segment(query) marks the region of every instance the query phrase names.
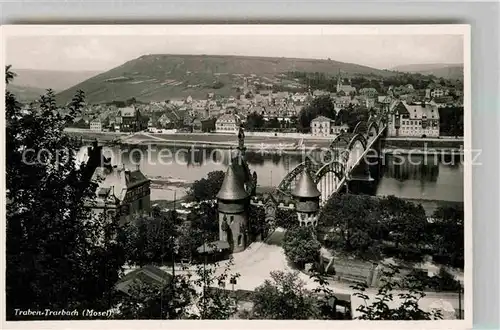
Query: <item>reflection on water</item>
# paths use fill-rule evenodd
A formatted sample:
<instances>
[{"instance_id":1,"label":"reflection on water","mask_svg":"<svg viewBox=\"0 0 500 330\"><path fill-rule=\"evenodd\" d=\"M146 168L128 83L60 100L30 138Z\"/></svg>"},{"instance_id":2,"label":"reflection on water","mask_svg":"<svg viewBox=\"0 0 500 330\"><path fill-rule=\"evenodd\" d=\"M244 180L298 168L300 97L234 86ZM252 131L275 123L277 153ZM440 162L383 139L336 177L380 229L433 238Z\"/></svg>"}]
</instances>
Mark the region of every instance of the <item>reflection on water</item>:
<instances>
[{"instance_id":1,"label":"reflection on water","mask_svg":"<svg viewBox=\"0 0 500 330\"><path fill-rule=\"evenodd\" d=\"M445 156L405 156L402 163L398 158L399 156L386 155L382 177L378 183L376 191L376 195L393 195L404 198L413 199L440 200L459 202L463 202L463 193L464 186L462 157L449 155Z\"/></svg>"},{"instance_id":2,"label":"reflection on water","mask_svg":"<svg viewBox=\"0 0 500 330\"><path fill-rule=\"evenodd\" d=\"M463 167L460 156L441 156L437 157L427 156L397 156L385 155L381 177L377 184L376 195L394 195L404 198L455 201L463 202ZM135 168L137 164L148 177L155 177L174 178L188 182L192 182L206 176L209 172L217 170L226 171L231 153L236 151L206 148L199 146L192 148L158 147L125 147L118 147L104 148L105 155L112 156L113 164L124 164L128 167ZM286 175L290 171L302 161L302 154L276 154L247 151L246 156L252 171L256 171L258 178L258 184L262 187L277 186Z\"/></svg>"}]
</instances>

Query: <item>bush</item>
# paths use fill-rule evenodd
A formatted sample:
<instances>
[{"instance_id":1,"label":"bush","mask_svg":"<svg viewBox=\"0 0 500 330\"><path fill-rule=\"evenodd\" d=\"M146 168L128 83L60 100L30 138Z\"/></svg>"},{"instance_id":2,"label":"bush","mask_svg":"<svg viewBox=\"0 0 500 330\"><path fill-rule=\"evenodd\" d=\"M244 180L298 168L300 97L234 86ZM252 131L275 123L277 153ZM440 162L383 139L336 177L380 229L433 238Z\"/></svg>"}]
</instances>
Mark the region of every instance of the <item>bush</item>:
<instances>
[{"instance_id":1,"label":"bush","mask_svg":"<svg viewBox=\"0 0 500 330\"><path fill-rule=\"evenodd\" d=\"M454 276L450 273L443 267L441 267L439 273L433 277L432 278L432 288L437 291L457 291L461 289L461 285L459 281L456 280Z\"/></svg>"},{"instance_id":2,"label":"bush","mask_svg":"<svg viewBox=\"0 0 500 330\"><path fill-rule=\"evenodd\" d=\"M303 268L306 263L313 263L317 261L319 256L319 252L321 245L317 239L311 227L295 227L295 228L288 230L285 235L283 243L285 254L289 260L301 268Z\"/></svg>"}]
</instances>

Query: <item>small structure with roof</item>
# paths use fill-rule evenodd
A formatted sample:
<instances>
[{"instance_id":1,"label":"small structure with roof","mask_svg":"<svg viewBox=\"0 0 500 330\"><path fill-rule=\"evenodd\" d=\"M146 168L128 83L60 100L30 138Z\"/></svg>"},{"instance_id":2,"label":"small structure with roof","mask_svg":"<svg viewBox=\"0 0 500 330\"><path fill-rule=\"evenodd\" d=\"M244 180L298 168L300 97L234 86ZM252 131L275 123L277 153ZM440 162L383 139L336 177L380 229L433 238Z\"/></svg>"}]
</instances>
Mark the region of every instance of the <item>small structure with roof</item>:
<instances>
[{"instance_id":1,"label":"small structure with roof","mask_svg":"<svg viewBox=\"0 0 500 330\"><path fill-rule=\"evenodd\" d=\"M295 203L295 210L296 210L300 226L316 226L318 222L318 213L321 193L318 189L316 184L309 173L307 166L305 166L292 192Z\"/></svg>"},{"instance_id":2,"label":"small structure with roof","mask_svg":"<svg viewBox=\"0 0 500 330\"><path fill-rule=\"evenodd\" d=\"M233 253L242 251L250 244L248 230L249 226L248 209L250 202L250 197L255 194L257 179L255 172L251 174L245 158L244 133L241 127L238 135L239 143L237 155L231 159L231 163L228 167L224 180L217 195L219 218L219 233L220 241L228 243Z\"/></svg>"},{"instance_id":3,"label":"small structure with roof","mask_svg":"<svg viewBox=\"0 0 500 330\"><path fill-rule=\"evenodd\" d=\"M136 290L142 288L140 287L146 286L160 289L172 281L172 275L164 271L157 267L151 265L147 265L127 273L117 282L115 286L115 290L123 294L128 295L133 295L137 294Z\"/></svg>"}]
</instances>

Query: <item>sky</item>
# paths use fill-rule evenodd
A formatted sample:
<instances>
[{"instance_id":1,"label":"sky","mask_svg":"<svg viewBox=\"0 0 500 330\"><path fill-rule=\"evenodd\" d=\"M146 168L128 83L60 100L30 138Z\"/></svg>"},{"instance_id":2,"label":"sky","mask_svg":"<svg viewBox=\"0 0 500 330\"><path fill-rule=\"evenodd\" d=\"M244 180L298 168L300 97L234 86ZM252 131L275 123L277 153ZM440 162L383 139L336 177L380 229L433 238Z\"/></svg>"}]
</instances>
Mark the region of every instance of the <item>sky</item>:
<instances>
[{"instance_id":1,"label":"sky","mask_svg":"<svg viewBox=\"0 0 500 330\"><path fill-rule=\"evenodd\" d=\"M188 54L261 56L330 59L343 62L355 63L381 69L390 69L398 65L415 64L446 63L452 64L464 62L463 36L457 35L336 35L266 35L192 35L116 36L61 35L57 36L9 36L5 43L6 64L12 64L13 68L26 69L73 71L105 71L145 54Z\"/></svg>"}]
</instances>

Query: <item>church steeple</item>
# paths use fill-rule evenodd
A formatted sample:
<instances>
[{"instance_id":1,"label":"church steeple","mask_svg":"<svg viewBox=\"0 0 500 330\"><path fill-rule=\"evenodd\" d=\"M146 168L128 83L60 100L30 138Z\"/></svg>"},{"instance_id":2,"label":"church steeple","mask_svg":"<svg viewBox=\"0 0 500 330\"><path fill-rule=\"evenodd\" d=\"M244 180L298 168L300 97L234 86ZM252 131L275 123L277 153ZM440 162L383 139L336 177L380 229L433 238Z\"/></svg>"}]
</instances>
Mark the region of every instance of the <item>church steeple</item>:
<instances>
[{"instance_id":1,"label":"church steeple","mask_svg":"<svg viewBox=\"0 0 500 330\"><path fill-rule=\"evenodd\" d=\"M337 81L337 92L340 92L342 86L342 82L340 69L338 70Z\"/></svg>"}]
</instances>

